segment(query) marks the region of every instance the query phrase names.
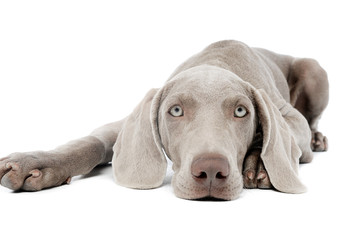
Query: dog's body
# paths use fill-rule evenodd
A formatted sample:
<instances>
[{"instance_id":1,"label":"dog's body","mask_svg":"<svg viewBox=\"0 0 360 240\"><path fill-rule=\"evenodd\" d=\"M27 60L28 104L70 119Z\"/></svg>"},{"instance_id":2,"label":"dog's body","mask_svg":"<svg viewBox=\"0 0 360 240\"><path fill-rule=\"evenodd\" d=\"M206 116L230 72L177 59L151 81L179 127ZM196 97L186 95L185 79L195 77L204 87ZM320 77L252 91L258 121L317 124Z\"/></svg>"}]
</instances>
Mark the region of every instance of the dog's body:
<instances>
[{"instance_id":1,"label":"dog's body","mask_svg":"<svg viewBox=\"0 0 360 240\"><path fill-rule=\"evenodd\" d=\"M274 188L281 191L294 193L303 192L304 188L297 176L298 162L310 162L312 158L312 151L327 151L327 140L317 129L317 123L328 102L328 83L326 74L316 61L309 59L299 59L273 53L267 50L250 48L244 44L236 41L221 41L213 44L181 65L172 75L162 89L152 89L131 115L121 121L109 124L97 129L87 137L74 141L48 152L14 153L0 160L0 176L2 185L14 190L22 189L32 191L60 185L71 180L72 176L89 173L96 165L112 162L115 179L121 185L133 188L146 189L160 186L165 176L167 163L163 150L173 162L174 175L172 181L175 193L179 197L189 199L209 197L231 200L238 196L244 185L248 188Z\"/></svg>"}]
</instances>

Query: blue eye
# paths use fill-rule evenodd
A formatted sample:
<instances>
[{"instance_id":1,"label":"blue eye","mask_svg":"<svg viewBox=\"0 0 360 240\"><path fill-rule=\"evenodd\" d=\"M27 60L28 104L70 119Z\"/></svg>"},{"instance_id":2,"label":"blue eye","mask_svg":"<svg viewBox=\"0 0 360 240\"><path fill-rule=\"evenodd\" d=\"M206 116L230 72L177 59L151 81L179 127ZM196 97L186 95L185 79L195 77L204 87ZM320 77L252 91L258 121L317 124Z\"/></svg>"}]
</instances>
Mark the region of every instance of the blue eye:
<instances>
[{"instance_id":1,"label":"blue eye","mask_svg":"<svg viewBox=\"0 0 360 240\"><path fill-rule=\"evenodd\" d=\"M242 106L238 106L235 110L234 113L234 117L242 118L243 117L247 114L247 112L246 108Z\"/></svg>"},{"instance_id":2,"label":"blue eye","mask_svg":"<svg viewBox=\"0 0 360 240\"><path fill-rule=\"evenodd\" d=\"M172 107L169 112L171 116L172 115L174 117L178 117L183 116L183 109L178 105L176 105Z\"/></svg>"}]
</instances>

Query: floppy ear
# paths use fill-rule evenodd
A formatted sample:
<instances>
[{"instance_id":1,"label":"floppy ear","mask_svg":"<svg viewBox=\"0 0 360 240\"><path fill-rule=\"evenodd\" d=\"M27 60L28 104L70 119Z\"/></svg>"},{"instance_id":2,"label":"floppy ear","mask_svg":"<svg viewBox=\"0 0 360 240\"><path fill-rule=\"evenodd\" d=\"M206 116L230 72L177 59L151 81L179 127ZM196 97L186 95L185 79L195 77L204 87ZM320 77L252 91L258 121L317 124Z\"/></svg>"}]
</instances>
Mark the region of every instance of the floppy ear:
<instances>
[{"instance_id":1,"label":"floppy ear","mask_svg":"<svg viewBox=\"0 0 360 240\"><path fill-rule=\"evenodd\" d=\"M253 89L253 94L256 105L260 123L263 133L263 143L261 157L272 184L278 191L289 193L301 193L306 191L305 187L299 180L298 175L299 159L302 153L299 147L296 143L295 139L289 126L285 120L281 112L287 107L287 103L283 102L283 104L276 104L284 106L276 106L271 100L264 90L257 90Z\"/></svg>"},{"instance_id":2,"label":"floppy ear","mask_svg":"<svg viewBox=\"0 0 360 240\"><path fill-rule=\"evenodd\" d=\"M157 118L157 112L158 104L156 104L151 108L153 100L158 103L161 96L155 99L154 97L159 90L157 89L152 89L147 94L140 104L135 109L131 115L124 119L123 127L119 134L116 142L113 148L114 152L112 163L114 176L117 183L126 187L141 189L146 189L155 188L161 185L166 174L167 162L164 154L163 154L159 136L157 130L153 130L152 124L153 118Z\"/></svg>"}]
</instances>

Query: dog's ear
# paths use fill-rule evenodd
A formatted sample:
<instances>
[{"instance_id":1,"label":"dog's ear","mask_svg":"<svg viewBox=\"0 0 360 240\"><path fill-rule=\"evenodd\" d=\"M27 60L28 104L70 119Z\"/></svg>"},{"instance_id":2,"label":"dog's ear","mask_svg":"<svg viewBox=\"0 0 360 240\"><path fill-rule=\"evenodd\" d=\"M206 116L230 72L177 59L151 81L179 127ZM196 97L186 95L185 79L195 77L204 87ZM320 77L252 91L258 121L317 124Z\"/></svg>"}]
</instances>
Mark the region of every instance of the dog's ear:
<instances>
[{"instance_id":1,"label":"dog's ear","mask_svg":"<svg viewBox=\"0 0 360 240\"><path fill-rule=\"evenodd\" d=\"M285 106L290 107L284 102L278 105L285 105L283 106L276 106L271 100L265 91L252 89L259 119L259 123L262 129L263 135L263 143L261 157L272 184L276 189L282 192L293 193L301 193L307 190L305 187L299 180L298 175L299 159L301 155L301 151L299 147L296 143L292 132L282 114L282 110L278 109Z\"/></svg>"},{"instance_id":2,"label":"dog's ear","mask_svg":"<svg viewBox=\"0 0 360 240\"><path fill-rule=\"evenodd\" d=\"M119 134L113 149L114 153L112 163L114 176L117 183L123 186L140 189L147 189L159 187L162 183L166 174L167 162L165 156L162 151L162 147L158 133L157 124L154 126L154 119L157 120L157 111L161 95L160 90L155 89L150 90L142 101L135 109L131 115L124 119L123 127Z\"/></svg>"}]
</instances>

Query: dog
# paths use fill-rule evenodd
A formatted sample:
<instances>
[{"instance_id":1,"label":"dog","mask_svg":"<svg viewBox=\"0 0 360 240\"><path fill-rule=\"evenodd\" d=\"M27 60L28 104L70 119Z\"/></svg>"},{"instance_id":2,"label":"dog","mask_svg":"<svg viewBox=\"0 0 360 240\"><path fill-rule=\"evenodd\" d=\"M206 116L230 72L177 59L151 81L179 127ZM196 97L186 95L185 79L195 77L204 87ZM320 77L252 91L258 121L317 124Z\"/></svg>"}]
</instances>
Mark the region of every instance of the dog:
<instances>
[{"instance_id":1,"label":"dog","mask_svg":"<svg viewBox=\"0 0 360 240\"><path fill-rule=\"evenodd\" d=\"M305 191L305 187L298 178L299 163L311 162L314 151L326 151L328 147L328 139L316 128L322 113L328 104L329 94L329 85L326 73L316 60L305 58L295 58L290 56L277 54L264 49L252 48L241 42L232 40L226 40L212 44L180 65L161 88L150 90L141 102L129 116L119 121L105 125L95 130L88 136L68 143L53 150L22 153L14 153L0 160L0 177L2 186L15 190L35 191L70 183L71 177L88 173L96 166L112 162L114 179L119 185L137 189L152 189L162 185L167 169L167 156L173 163L172 185L176 196L186 199L198 199L209 198L231 200L238 198L243 188L273 188L279 191L289 193L301 193Z\"/></svg>"}]
</instances>

